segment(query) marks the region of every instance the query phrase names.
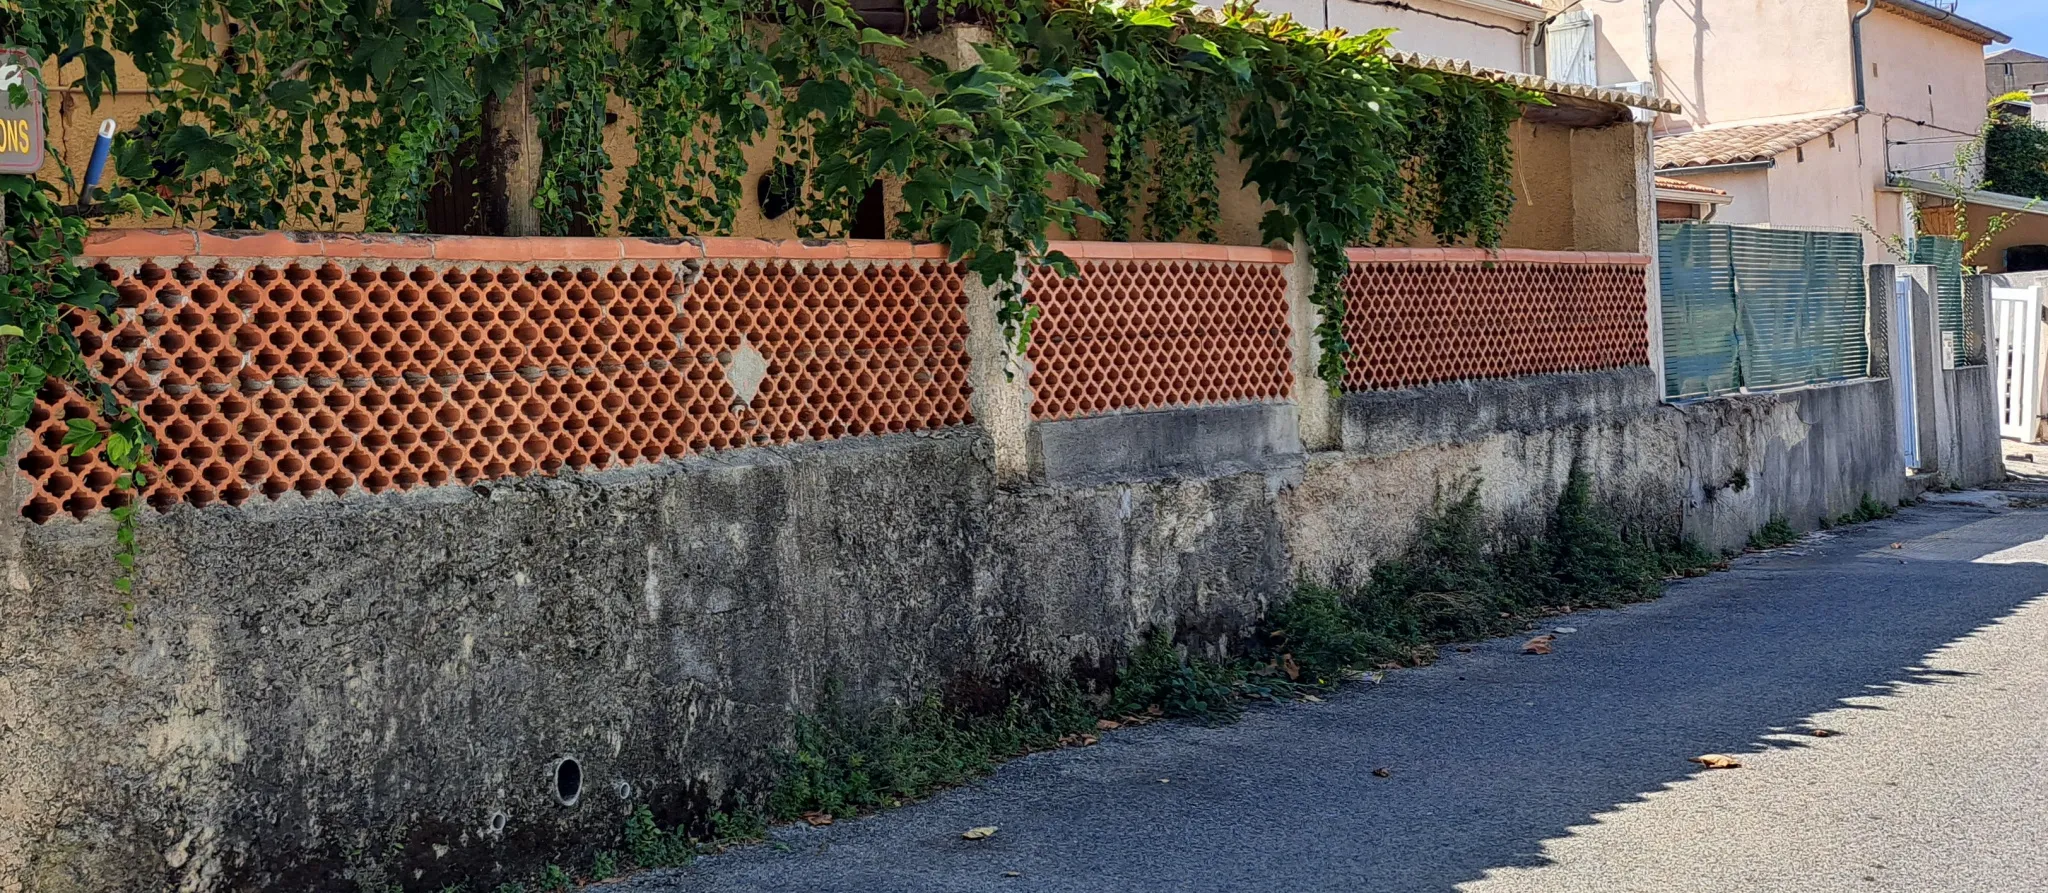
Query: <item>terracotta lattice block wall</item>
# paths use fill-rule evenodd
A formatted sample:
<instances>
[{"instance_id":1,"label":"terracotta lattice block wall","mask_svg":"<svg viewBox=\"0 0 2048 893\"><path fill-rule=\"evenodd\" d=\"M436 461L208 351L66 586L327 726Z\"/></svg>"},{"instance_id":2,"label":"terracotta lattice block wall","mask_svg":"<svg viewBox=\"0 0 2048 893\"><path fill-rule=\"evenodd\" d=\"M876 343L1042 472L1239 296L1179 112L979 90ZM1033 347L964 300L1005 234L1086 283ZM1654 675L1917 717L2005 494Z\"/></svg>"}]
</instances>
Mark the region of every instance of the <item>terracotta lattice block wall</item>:
<instances>
[{"instance_id":1,"label":"terracotta lattice block wall","mask_svg":"<svg viewBox=\"0 0 2048 893\"><path fill-rule=\"evenodd\" d=\"M1289 398L1291 387L1288 313L1283 272L1287 252L1199 245L1126 245L1088 243L1059 245L1080 263L1081 275L1070 279L1042 269L1031 278L1030 295L1044 310L1029 346L1034 418L1051 420L1122 410Z\"/></svg>"},{"instance_id":2,"label":"terracotta lattice block wall","mask_svg":"<svg viewBox=\"0 0 2048 893\"><path fill-rule=\"evenodd\" d=\"M1648 365L1646 281L1648 258L1638 255L1504 250L1496 254L1460 249L1353 249L1351 272L1344 285L1348 300L1345 334L1354 351L1347 364L1346 390L1405 388L1437 382L1570 372Z\"/></svg>"},{"instance_id":3,"label":"terracotta lattice block wall","mask_svg":"<svg viewBox=\"0 0 2048 893\"><path fill-rule=\"evenodd\" d=\"M121 296L114 325L80 317L80 339L98 372L143 411L160 441L145 498L153 506L232 504L289 494L376 492L556 471L624 466L716 449L950 426L967 421L964 297L957 268L903 245L807 246L733 240L663 245L617 240L428 240L293 242L279 235L245 239L139 234L96 245ZM115 505L114 472L95 457L72 457L61 445L67 419L92 415L84 400L53 385L34 414L20 468L36 481L23 513L36 521ZM122 260L122 248L163 238L183 239L188 251Z\"/></svg>"}]
</instances>

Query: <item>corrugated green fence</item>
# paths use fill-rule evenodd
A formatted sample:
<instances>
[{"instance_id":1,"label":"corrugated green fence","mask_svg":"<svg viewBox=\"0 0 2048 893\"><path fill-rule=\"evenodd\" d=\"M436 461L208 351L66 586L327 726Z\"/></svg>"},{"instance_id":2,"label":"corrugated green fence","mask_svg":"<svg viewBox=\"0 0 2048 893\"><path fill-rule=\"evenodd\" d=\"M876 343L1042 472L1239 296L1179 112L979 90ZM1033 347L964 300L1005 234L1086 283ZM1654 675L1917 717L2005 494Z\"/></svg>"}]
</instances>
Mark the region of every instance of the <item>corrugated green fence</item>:
<instances>
[{"instance_id":1,"label":"corrugated green fence","mask_svg":"<svg viewBox=\"0 0 2048 893\"><path fill-rule=\"evenodd\" d=\"M1962 275L1962 246L1958 240L1950 237L1923 235L1915 240L1913 263L1933 265L1934 271L1937 323L1943 339L1943 349L1953 357L1953 364L1959 367L1973 364L1967 333L1969 329L1965 305Z\"/></svg>"},{"instance_id":2,"label":"corrugated green fence","mask_svg":"<svg viewBox=\"0 0 2048 893\"><path fill-rule=\"evenodd\" d=\"M1745 388L1767 389L1863 377L1868 371L1866 286L1861 237L1851 233L1766 229L1708 224L1660 224L1660 275L1667 398L1704 397Z\"/></svg>"}]
</instances>

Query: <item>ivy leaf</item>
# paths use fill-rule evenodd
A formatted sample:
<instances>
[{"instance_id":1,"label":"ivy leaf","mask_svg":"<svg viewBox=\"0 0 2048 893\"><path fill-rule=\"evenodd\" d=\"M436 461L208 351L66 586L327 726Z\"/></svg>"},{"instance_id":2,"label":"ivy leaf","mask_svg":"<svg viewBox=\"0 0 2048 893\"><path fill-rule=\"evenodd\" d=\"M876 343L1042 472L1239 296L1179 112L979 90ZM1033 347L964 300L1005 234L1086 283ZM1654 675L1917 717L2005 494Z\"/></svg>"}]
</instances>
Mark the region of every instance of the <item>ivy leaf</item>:
<instances>
[{"instance_id":1,"label":"ivy leaf","mask_svg":"<svg viewBox=\"0 0 2048 893\"><path fill-rule=\"evenodd\" d=\"M993 209L990 199L990 189L998 183L996 178L985 171L975 168L965 168L954 173L949 186L950 197L957 202L964 196L972 196L978 204L985 208Z\"/></svg>"},{"instance_id":2,"label":"ivy leaf","mask_svg":"<svg viewBox=\"0 0 2048 893\"><path fill-rule=\"evenodd\" d=\"M908 43L896 37L885 34L871 27L865 27L860 30L859 43L863 45L877 45L893 47L909 47Z\"/></svg>"},{"instance_id":3,"label":"ivy leaf","mask_svg":"<svg viewBox=\"0 0 2048 893\"><path fill-rule=\"evenodd\" d=\"M166 154L170 157L184 159L185 173L189 176L212 170L226 171L232 166L237 154L235 148L224 140L208 133L201 127L194 125L183 125L165 140Z\"/></svg>"},{"instance_id":4,"label":"ivy leaf","mask_svg":"<svg viewBox=\"0 0 2048 893\"><path fill-rule=\"evenodd\" d=\"M1223 55L1220 49L1212 40L1197 34L1189 33L1176 40L1176 45L1193 53L1203 54L1220 59Z\"/></svg>"},{"instance_id":5,"label":"ivy leaf","mask_svg":"<svg viewBox=\"0 0 2048 893\"><path fill-rule=\"evenodd\" d=\"M829 119L843 114L852 106L853 90L849 84L835 79L814 79L806 82L799 88L796 105L796 116L802 118L815 110Z\"/></svg>"},{"instance_id":6,"label":"ivy leaf","mask_svg":"<svg viewBox=\"0 0 2048 893\"><path fill-rule=\"evenodd\" d=\"M1174 23L1172 14L1164 8L1154 6L1140 9L1134 13L1126 20L1132 27L1171 27Z\"/></svg>"},{"instance_id":7,"label":"ivy leaf","mask_svg":"<svg viewBox=\"0 0 2048 893\"><path fill-rule=\"evenodd\" d=\"M196 92L202 92L208 89L216 78L212 69L206 66L193 64L181 64L175 76L176 80Z\"/></svg>"},{"instance_id":8,"label":"ivy leaf","mask_svg":"<svg viewBox=\"0 0 2048 893\"><path fill-rule=\"evenodd\" d=\"M82 51L81 56L84 68L84 76L81 80L81 86L91 103L96 104L107 89L116 85L117 81L115 57L103 48L95 46L86 48Z\"/></svg>"},{"instance_id":9,"label":"ivy leaf","mask_svg":"<svg viewBox=\"0 0 2048 893\"><path fill-rule=\"evenodd\" d=\"M266 95L273 104L289 112L304 113L311 110L313 103L313 87L303 80L277 80L266 90Z\"/></svg>"},{"instance_id":10,"label":"ivy leaf","mask_svg":"<svg viewBox=\"0 0 2048 893\"><path fill-rule=\"evenodd\" d=\"M70 446L72 456L84 456L103 442L104 437L95 421L85 418L74 418L66 422L67 431L61 442L65 446Z\"/></svg>"},{"instance_id":11,"label":"ivy leaf","mask_svg":"<svg viewBox=\"0 0 2048 893\"><path fill-rule=\"evenodd\" d=\"M957 262L980 244L981 232L979 225L965 218L955 218L943 232L944 239L949 248L948 262Z\"/></svg>"},{"instance_id":12,"label":"ivy leaf","mask_svg":"<svg viewBox=\"0 0 2048 893\"><path fill-rule=\"evenodd\" d=\"M107 457L110 463L118 467L126 467L136 455L136 445L126 436L120 433L113 433L106 438Z\"/></svg>"},{"instance_id":13,"label":"ivy leaf","mask_svg":"<svg viewBox=\"0 0 2048 893\"><path fill-rule=\"evenodd\" d=\"M935 127L952 126L962 128L973 134L975 129L967 117L957 110L949 108L938 108L926 115L924 121L928 126Z\"/></svg>"},{"instance_id":14,"label":"ivy leaf","mask_svg":"<svg viewBox=\"0 0 2048 893\"><path fill-rule=\"evenodd\" d=\"M1136 58L1129 53L1121 50L1113 50L1101 55L1098 62L1104 74L1117 81L1126 81L1134 79L1140 73L1140 65Z\"/></svg>"},{"instance_id":15,"label":"ivy leaf","mask_svg":"<svg viewBox=\"0 0 2048 893\"><path fill-rule=\"evenodd\" d=\"M9 324L4 325L0 325L0 337L23 337L26 333L20 326Z\"/></svg>"}]
</instances>

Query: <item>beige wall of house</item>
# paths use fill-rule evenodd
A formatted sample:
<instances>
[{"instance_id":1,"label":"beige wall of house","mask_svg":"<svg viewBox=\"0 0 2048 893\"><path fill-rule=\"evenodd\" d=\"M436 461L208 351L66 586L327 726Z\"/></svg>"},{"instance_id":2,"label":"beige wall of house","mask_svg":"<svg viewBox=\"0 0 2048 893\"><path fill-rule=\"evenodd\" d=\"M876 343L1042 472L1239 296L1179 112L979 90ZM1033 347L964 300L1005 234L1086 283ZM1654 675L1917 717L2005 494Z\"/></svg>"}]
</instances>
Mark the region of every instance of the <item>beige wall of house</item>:
<instances>
[{"instance_id":1,"label":"beige wall of house","mask_svg":"<svg viewBox=\"0 0 2048 893\"><path fill-rule=\"evenodd\" d=\"M1658 131L1683 130L1727 121L1798 115L1853 105L1847 11L1833 16L1834 2L1760 0L1657 0L1657 80L1661 94L1682 104L1683 113L1660 116ZM1644 0L1584 0L1581 4L1595 19L1600 81L1608 83L1648 80ZM1572 0L1546 0L1560 10Z\"/></svg>"},{"instance_id":2,"label":"beige wall of house","mask_svg":"<svg viewBox=\"0 0 2048 893\"><path fill-rule=\"evenodd\" d=\"M1923 25L1879 9L1864 21L1865 79L1869 109L1882 120L1890 146L1886 159L1890 170L1923 172L1952 169L1957 147L1975 137L1983 126L1987 114L1982 73L1984 45L1976 41Z\"/></svg>"},{"instance_id":3,"label":"beige wall of house","mask_svg":"<svg viewBox=\"0 0 2048 893\"><path fill-rule=\"evenodd\" d=\"M1284 13L1309 26L1339 28L1355 34L1381 28L1398 29L1390 40L1397 49L1426 55L1467 60L1482 66L1516 72L1533 72L1527 46L1532 25L1526 18L1492 11L1504 4L1458 2L1454 0L1405 0L1400 6L1344 0L1265 0L1259 7L1271 13Z\"/></svg>"}]
</instances>

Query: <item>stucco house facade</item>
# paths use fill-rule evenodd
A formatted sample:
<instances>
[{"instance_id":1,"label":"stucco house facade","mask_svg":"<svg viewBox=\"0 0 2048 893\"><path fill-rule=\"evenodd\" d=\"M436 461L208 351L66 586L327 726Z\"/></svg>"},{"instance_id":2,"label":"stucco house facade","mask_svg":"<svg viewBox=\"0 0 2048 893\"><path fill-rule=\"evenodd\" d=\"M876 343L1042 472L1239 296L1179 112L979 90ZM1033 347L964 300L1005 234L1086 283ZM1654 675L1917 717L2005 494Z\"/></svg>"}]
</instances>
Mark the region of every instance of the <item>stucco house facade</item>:
<instances>
[{"instance_id":1,"label":"stucco house facade","mask_svg":"<svg viewBox=\"0 0 2048 893\"><path fill-rule=\"evenodd\" d=\"M1557 40L1536 56L1611 86L1652 82L1658 95L1677 102L1683 111L1659 116L1653 125L1658 172L1728 193L1729 202L1714 215L1718 222L1859 231L1864 220L1878 233L1866 241L1872 260L1889 257L1882 236L1913 236L1921 225L1912 212L1916 191L1938 188L1932 181L1953 171L1957 149L1979 134L1985 122L1985 47L2010 40L1995 29L1916 0L1762 0L1737 5L1707 0L1548 0L1561 17L1567 9L1583 10L1589 20L1584 61Z\"/></svg>"},{"instance_id":2,"label":"stucco house facade","mask_svg":"<svg viewBox=\"0 0 2048 893\"><path fill-rule=\"evenodd\" d=\"M1536 44L1549 13L1538 3L1521 0L1406 0L1397 4L1375 0L1266 0L1259 5L1268 12L1289 14L1305 25L1341 29L1354 34L1381 28L1397 29L1391 40L1397 50L1427 56L1464 60L1485 68L1518 73L1537 73Z\"/></svg>"}]
</instances>

